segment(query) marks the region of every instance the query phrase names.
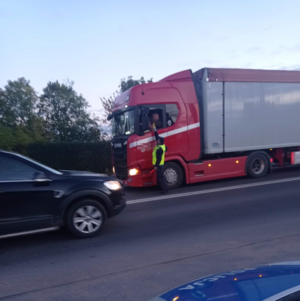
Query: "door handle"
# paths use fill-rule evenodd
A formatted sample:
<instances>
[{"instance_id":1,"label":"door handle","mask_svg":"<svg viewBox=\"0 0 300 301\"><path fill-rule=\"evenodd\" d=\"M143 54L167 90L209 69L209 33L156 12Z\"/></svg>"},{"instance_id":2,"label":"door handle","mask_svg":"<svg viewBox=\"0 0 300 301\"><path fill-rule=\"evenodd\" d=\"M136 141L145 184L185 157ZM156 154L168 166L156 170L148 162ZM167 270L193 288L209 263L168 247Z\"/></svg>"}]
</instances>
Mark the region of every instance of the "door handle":
<instances>
[{"instance_id":1,"label":"door handle","mask_svg":"<svg viewBox=\"0 0 300 301\"><path fill-rule=\"evenodd\" d=\"M46 178L42 178L40 179L34 179L34 182L39 183L51 182L51 180Z\"/></svg>"}]
</instances>

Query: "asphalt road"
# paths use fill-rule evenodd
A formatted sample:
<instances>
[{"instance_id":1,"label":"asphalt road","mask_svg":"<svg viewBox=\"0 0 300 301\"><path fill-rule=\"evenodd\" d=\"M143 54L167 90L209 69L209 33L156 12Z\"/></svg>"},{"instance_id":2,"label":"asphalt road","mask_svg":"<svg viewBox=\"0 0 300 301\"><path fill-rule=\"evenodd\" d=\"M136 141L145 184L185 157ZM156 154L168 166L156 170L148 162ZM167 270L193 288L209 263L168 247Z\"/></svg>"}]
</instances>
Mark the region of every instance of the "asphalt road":
<instances>
[{"instance_id":1,"label":"asphalt road","mask_svg":"<svg viewBox=\"0 0 300 301\"><path fill-rule=\"evenodd\" d=\"M0 300L100 300L121 301L128 300L147 300L176 286L210 274L287 260L300 260L300 229L299 225L300 207L300 168L294 168L275 172L264 179L256 180L245 178L232 179L187 186L172 192L172 198L160 197L156 189L127 189L127 199L130 203L122 214L108 221L101 235L93 239L81 240L72 239L64 231L0 240Z\"/></svg>"}]
</instances>

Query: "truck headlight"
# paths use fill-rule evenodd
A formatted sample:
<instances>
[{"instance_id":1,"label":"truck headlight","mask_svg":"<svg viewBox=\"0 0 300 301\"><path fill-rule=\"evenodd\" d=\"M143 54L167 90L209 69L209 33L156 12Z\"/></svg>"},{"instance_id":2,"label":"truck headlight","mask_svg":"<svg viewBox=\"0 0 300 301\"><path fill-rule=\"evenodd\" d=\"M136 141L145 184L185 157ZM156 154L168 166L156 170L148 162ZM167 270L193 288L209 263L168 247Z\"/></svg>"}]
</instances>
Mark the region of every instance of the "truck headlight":
<instances>
[{"instance_id":1,"label":"truck headlight","mask_svg":"<svg viewBox=\"0 0 300 301\"><path fill-rule=\"evenodd\" d=\"M138 174L139 170L135 168L129 170L129 174L130 176L134 176Z\"/></svg>"},{"instance_id":2,"label":"truck headlight","mask_svg":"<svg viewBox=\"0 0 300 301\"><path fill-rule=\"evenodd\" d=\"M117 181L106 181L108 182L104 182L104 184L108 189L113 190L117 190L122 188L121 184Z\"/></svg>"}]
</instances>

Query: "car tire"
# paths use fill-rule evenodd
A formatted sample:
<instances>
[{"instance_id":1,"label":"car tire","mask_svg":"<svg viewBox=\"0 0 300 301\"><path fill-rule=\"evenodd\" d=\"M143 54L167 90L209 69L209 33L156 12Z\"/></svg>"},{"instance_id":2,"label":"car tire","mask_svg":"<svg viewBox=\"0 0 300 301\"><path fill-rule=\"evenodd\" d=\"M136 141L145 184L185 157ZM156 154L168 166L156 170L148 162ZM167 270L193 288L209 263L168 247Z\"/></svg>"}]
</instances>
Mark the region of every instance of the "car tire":
<instances>
[{"instance_id":1,"label":"car tire","mask_svg":"<svg viewBox=\"0 0 300 301\"><path fill-rule=\"evenodd\" d=\"M70 207L67 213L66 224L69 231L75 236L79 238L87 238L95 236L100 232L106 219L106 212L102 205L98 202L94 200L82 200Z\"/></svg>"},{"instance_id":2,"label":"car tire","mask_svg":"<svg viewBox=\"0 0 300 301\"><path fill-rule=\"evenodd\" d=\"M164 176L166 180L167 186L169 190L174 189L175 189L181 186L183 179L183 171L181 167L176 163L172 162L168 162L170 163L166 163L164 167Z\"/></svg>"},{"instance_id":3,"label":"car tire","mask_svg":"<svg viewBox=\"0 0 300 301\"><path fill-rule=\"evenodd\" d=\"M268 161L265 155L261 154L253 154L255 155L250 155L250 157L248 161L247 170L249 176L253 178L257 178L264 177L267 173L269 168Z\"/></svg>"}]
</instances>

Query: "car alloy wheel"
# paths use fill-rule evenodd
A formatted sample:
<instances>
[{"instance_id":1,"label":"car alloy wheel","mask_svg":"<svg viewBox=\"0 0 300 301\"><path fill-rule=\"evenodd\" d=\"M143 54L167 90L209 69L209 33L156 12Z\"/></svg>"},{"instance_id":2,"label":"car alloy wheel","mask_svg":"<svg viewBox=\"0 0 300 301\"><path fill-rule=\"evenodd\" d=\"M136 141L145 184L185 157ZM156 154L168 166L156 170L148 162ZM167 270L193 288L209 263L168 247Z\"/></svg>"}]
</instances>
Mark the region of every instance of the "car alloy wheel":
<instances>
[{"instance_id":1,"label":"car alloy wheel","mask_svg":"<svg viewBox=\"0 0 300 301\"><path fill-rule=\"evenodd\" d=\"M103 220L103 216L100 210L94 206L88 205L89 206L84 206L77 209L74 214L73 219L73 223L75 228L82 233L88 234L95 232L101 227Z\"/></svg>"}]
</instances>

